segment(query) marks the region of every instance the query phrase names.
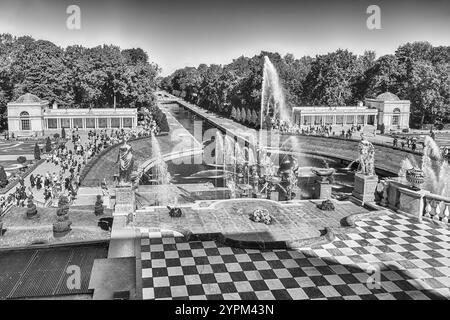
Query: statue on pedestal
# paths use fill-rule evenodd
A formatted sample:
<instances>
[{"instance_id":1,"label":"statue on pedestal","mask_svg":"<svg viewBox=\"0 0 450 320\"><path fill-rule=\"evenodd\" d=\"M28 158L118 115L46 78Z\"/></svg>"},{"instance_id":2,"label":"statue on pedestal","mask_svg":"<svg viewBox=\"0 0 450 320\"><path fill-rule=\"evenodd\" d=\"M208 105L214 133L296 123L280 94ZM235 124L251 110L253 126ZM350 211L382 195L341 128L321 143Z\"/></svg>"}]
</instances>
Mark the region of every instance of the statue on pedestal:
<instances>
[{"instance_id":1,"label":"statue on pedestal","mask_svg":"<svg viewBox=\"0 0 450 320\"><path fill-rule=\"evenodd\" d=\"M119 162L119 184L123 185L124 184L130 183L130 179L131 173L133 169L133 165L134 161L132 152L132 148L127 142L124 138L123 143L119 148L119 151L117 161L115 162Z\"/></svg>"},{"instance_id":2,"label":"statue on pedestal","mask_svg":"<svg viewBox=\"0 0 450 320\"><path fill-rule=\"evenodd\" d=\"M358 146L359 154L359 159L358 173L368 176L375 176L374 157L375 150L373 144L367 140L364 134L361 134L361 140Z\"/></svg>"},{"instance_id":3,"label":"statue on pedestal","mask_svg":"<svg viewBox=\"0 0 450 320\"><path fill-rule=\"evenodd\" d=\"M376 188L378 184L378 178L375 173L374 158L374 147L372 143L367 140L363 134L361 134L361 140L358 146L359 152L359 157L358 159L359 163L358 170L355 174L354 188L352 194L354 199L358 200L358 203L363 204L367 202L374 202L375 198Z\"/></svg>"}]
</instances>

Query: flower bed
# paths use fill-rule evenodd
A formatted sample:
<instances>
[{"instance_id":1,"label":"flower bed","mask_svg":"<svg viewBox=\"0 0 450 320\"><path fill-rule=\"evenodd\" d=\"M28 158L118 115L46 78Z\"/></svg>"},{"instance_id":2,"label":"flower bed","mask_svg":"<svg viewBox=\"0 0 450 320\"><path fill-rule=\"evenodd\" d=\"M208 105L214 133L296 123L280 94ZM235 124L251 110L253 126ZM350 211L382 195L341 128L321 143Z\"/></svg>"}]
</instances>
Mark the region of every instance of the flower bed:
<instances>
[{"instance_id":1,"label":"flower bed","mask_svg":"<svg viewBox=\"0 0 450 320\"><path fill-rule=\"evenodd\" d=\"M259 208L255 210L250 214L249 215L249 219L255 222L260 222L265 224L268 225L272 223L272 218L270 215L268 210L263 208Z\"/></svg>"}]
</instances>

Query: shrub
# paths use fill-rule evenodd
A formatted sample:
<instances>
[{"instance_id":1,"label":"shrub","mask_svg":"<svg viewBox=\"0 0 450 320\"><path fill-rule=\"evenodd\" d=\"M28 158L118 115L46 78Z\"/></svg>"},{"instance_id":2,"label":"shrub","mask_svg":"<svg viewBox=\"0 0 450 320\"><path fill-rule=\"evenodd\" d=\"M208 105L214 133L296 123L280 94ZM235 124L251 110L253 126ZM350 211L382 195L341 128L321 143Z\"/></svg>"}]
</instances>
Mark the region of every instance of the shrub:
<instances>
[{"instance_id":1,"label":"shrub","mask_svg":"<svg viewBox=\"0 0 450 320\"><path fill-rule=\"evenodd\" d=\"M61 133L61 138L64 139L66 138L66 133L64 128L63 126Z\"/></svg>"},{"instance_id":2,"label":"shrub","mask_svg":"<svg viewBox=\"0 0 450 320\"><path fill-rule=\"evenodd\" d=\"M37 214L37 210L36 206L33 202L33 196L31 195L28 197L27 210L26 212L27 218L32 218L36 216Z\"/></svg>"},{"instance_id":3,"label":"shrub","mask_svg":"<svg viewBox=\"0 0 450 320\"><path fill-rule=\"evenodd\" d=\"M264 224L268 225L272 223L272 218L270 215L268 210L263 208L258 208L249 214L249 218L251 221L264 223Z\"/></svg>"},{"instance_id":4,"label":"shrub","mask_svg":"<svg viewBox=\"0 0 450 320\"><path fill-rule=\"evenodd\" d=\"M0 188L1 188L5 187L8 183L8 181L6 173L3 166L0 165Z\"/></svg>"},{"instance_id":5,"label":"shrub","mask_svg":"<svg viewBox=\"0 0 450 320\"><path fill-rule=\"evenodd\" d=\"M161 119L160 118L160 123L158 125L161 131L164 132L169 132L170 130L169 124L168 123L166 114L163 113Z\"/></svg>"},{"instance_id":6,"label":"shrub","mask_svg":"<svg viewBox=\"0 0 450 320\"><path fill-rule=\"evenodd\" d=\"M19 156L17 159L17 161L18 163L24 165L22 164L26 163L27 160L26 157L22 156Z\"/></svg>"},{"instance_id":7,"label":"shrub","mask_svg":"<svg viewBox=\"0 0 450 320\"><path fill-rule=\"evenodd\" d=\"M326 200L325 200L321 203L316 206L321 210L328 211L334 211L335 209L334 203L330 200L328 199Z\"/></svg>"},{"instance_id":8,"label":"shrub","mask_svg":"<svg viewBox=\"0 0 450 320\"><path fill-rule=\"evenodd\" d=\"M182 212L180 208L173 207L167 206L167 207L169 210L169 216L173 218L178 218L182 216Z\"/></svg>"},{"instance_id":9,"label":"shrub","mask_svg":"<svg viewBox=\"0 0 450 320\"><path fill-rule=\"evenodd\" d=\"M34 149L34 159L36 160L40 160L41 158L40 153L40 149L37 143L36 142Z\"/></svg>"},{"instance_id":10,"label":"shrub","mask_svg":"<svg viewBox=\"0 0 450 320\"><path fill-rule=\"evenodd\" d=\"M45 150L46 152L50 152L52 148L51 144L50 137L47 137L46 139L46 143Z\"/></svg>"},{"instance_id":11,"label":"shrub","mask_svg":"<svg viewBox=\"0 0 450 320\"><path fill-rule=\"evenodd\" d=\"M70 227L72 223L69 219L68 213L69 211L69 201L67 197L63 195L59 198L58 204L58 208L56 214L56 220L53 224L53 233L54 237L59 237L63 236L68 233L71 229L71 227Z\"/></svg>"},{"instance_id":12,"label":"shrub","mask_svg":"<svg viewBox=\"0 0 450 320\"><path fill-rule=\"evenodd\" d=\"M101 195L97 195L95 204L94 208L94 212L96 216L102 215L104 213L103 202L101 198Z\"/></svg>"},{"instance_id":13,"label":"shrub","mask_svg":"<svg viewBox=\"0 0 450 320\"><path fill-rule=\"evenodd\" d=\"M56 133L53 135L54 139L58 139L60 137L59 133Z\"/></svg>"}]
</instances>

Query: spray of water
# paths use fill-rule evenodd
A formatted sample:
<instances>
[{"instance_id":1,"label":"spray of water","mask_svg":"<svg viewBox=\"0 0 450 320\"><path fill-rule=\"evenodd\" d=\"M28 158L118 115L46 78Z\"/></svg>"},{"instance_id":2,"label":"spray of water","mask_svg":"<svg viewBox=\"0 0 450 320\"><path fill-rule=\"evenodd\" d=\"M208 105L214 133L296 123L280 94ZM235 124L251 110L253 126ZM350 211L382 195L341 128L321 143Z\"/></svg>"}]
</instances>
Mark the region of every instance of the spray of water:
<instances>
[{"instance_id":1,"label":"spray of water","mask_svg":"<svg viewBox=\"0 0 450 320\"><path fill-rule=\"evenodd\" d=\"M283 90L279 76L275 67L267 56L264 57L263 77L262 86L261 109L261 120L261 127L262 129L266 115L269 115L273 118L278 118L282 121L290 122L290 118L289 113L286 106L284 97Z\"/></svg>"},{"instance_id":2,"label":"spray of water","mask_svg":"<svg viewBox=\"0 0 450 320\"><path fill-rule=\"evenodd\" d=\"M398 175L401 177L405 177L407 169L418 168L420 167L424 174L425 178L423 188L435 194L447 197L450 197L450 190L449 186L450 182L450 167L447 161L442 157L440 149L436 142L431 137L427 136L424 142L424 148L421 167L412 157L408 157L403 160Z\"/></svg>"},{"instance_id":3,"label":"spray of water","mask_svg":"<svg viewBox=\"0 0 450 320\"><path fill-rule=\"evenodd\" d=\"M450 168L448 162L442 157L440 149L437 144L431 137L427 136L425 140L424 152L422 160L422 169L424 173L425 177L425 188L433 193L435 193L446 197L450 196L449 188L450 178Z\"/></svg>"},{"instance_id":4,"label":"spray of water","mask_svg":"<svg viewBox=\"0 0 450 320\"><path fill-rule=\"evenodd\" d=\"M218 130L216 131L215 140L215 161L217 165L223 165L224 163L224 143L222 135L220 131Z\"/></svg>"},{"instance_id":5,"label":"spray of water","mask_svg":"<svg viewBox=\"0 0 450 320\"><path fill-rule=\"evenodd\" d=\"M152 156L155 160L153 171L153 179L156 180L156 183L162 185L166 185L170 183L171 178L166 164L162 156L159 143L154 134L152 132L151 138L152 152Z\"/></svg>"}]
</instances>

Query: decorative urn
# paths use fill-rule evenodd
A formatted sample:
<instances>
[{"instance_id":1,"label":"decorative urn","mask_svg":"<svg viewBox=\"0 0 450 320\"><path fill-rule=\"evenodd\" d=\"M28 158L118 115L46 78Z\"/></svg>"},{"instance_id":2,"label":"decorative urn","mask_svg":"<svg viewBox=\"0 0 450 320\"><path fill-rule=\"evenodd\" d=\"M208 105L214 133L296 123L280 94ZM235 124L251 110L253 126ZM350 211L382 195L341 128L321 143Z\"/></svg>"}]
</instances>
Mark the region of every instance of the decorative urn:
<instances>
[{"instance_id":1,"label":"decorative urn","mask_svg":"<svg viewBox=\"0 0 450 320\"><path fill-rule=\"evenodd\" d=\"M406 179L410 184L412 189L416 190L420 190L420 186L423 184L425 179L424 174L422 170L417 168L412 168L407 170L406 171Z\"/></svg>"},{"instance_id":2,"label":"decorative urn","mask_svg":"<svg viewBox=\"0 0 450 320\"><path fill-rule=\"evenodd\" d=\"M314 174L320 178L320 182L324 183L328 182L330 177L335 173L335 169L333 168L314 168L310 170L314 173Z\"/></svg>"}]
</instances>

